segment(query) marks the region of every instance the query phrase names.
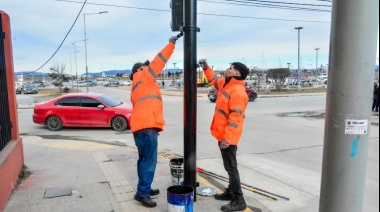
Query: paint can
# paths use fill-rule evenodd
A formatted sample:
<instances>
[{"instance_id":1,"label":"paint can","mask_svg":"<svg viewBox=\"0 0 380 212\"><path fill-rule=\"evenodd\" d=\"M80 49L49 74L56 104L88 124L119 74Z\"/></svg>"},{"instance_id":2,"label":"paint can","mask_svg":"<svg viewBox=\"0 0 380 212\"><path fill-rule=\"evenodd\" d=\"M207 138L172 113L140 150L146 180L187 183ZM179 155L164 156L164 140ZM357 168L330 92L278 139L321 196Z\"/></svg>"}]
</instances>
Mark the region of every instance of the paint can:
<instances>
[{"instance_id":1,"label":"paint can","mask_svg":"<svg viewBox=\"0 0 380 212\"><path fill-rule=\"evenodd\" d=\"M194 189L192 187L188 186L172 186L167 189L167 190L168 212L193 212L194 193Z\"/></svg>"},{"instance_id":2,"label":"paint can","mask_svg":"<svg viewBox=\"0 0 380 212\"><path fill-rule=\"evenodd\" d=\"M169 167L170 165L170 171L172 183L173 186L180 185L182 185L184 181L184 159L182 158L173 158L175 159L171 159L170 162Z\"/></svg>"}]
</instances>

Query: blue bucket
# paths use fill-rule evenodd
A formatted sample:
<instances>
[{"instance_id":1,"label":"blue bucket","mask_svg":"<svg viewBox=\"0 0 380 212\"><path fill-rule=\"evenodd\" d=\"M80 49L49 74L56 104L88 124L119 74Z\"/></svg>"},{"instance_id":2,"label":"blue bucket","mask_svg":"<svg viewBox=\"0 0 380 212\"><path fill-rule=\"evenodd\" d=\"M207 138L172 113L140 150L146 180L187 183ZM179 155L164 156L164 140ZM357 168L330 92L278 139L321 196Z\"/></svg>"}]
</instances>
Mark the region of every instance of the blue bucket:
<instances>
[{"instance_id":1,"label":"blue bucket","mask_svg":"<svg viewBox=\"0 0 380 212\"><path fill-rule=\"evenodd\" d=\"M192 187L186 186L172 186L167 189L167 190L168 212L193 212L194 193L194 189Z\"/></svg>"}]
</instances>

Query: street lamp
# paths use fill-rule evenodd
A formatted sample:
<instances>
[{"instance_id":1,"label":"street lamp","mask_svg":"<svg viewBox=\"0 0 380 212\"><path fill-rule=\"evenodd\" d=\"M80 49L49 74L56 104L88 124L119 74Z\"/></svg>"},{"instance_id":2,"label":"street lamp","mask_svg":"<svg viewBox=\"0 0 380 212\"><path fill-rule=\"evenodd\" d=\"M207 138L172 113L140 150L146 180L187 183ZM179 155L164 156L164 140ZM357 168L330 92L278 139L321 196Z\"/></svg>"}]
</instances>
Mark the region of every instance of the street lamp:
<instances>
[{"instance_id":1,"label":"street lamp","mask_svg":"<svg viewBox=\"0 0 380 212\"><path fill-rule=\"evenodd\" d=\"M297 27L294 29L298 30L298 67L297 74L299 78L300 66L300 30L304 29L302 28L304 27Z\"/></svg>"},{"instance_id":2,"label":"street lamp","mask_svg":"<svg viewBox=\"0 0 380 212\"><path fill-rule=\"evenodd\" d=\"M76 50L76 43L79 42L83 42L81 41L75 41L70 43L74 46L75 60L76 75L77 88L77 92L79 90L78 87L78 77L77 62L77 57L76 55L79 51Z\"/></svg>"},{"instance_id":3,"label":"street lamp","mask_svg":"<svg viewBox=\"0 0 380 212\"><path fill-rule=\"evenodd\" d=\"M316 77L317 79L318 71L318 50L319 52L320 48L315 48L316 52Z\"/></svg>"},{"instance_id":4,"label":"street lamp","mask_svg":"<svg viewBox=\"0 0 380 212\"><path fill-rule=\"evenodd\" d=\"M87 54L87 45L86 28L86 15L92 15L99 14L108 13L108 11L101 11L103 12L93 13L84 13L84 33L85 49L85 56L86 70L87 90L87 94L89 91L88 81L89 79L88 75L88 71Z\"/></svg>"}]
</instances>

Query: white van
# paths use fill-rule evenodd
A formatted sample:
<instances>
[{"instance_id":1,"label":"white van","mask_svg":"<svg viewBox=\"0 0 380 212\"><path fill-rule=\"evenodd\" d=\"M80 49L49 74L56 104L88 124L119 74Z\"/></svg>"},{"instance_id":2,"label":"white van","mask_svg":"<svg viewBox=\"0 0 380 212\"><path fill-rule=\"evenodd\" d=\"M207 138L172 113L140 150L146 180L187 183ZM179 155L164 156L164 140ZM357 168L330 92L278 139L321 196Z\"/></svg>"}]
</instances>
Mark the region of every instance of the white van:
<instances>
[{"instance_id":1,"label":"white van","mask_svg":"<svg viewBox=\"0 0 380 212\"><path fill-rule=\"evenodd\" d=\"M322 75L324 76L319 76L317 77L317 81L323 83L327 81L328 80L328 76L326 75Z\"/></svg>"}]
</instances>

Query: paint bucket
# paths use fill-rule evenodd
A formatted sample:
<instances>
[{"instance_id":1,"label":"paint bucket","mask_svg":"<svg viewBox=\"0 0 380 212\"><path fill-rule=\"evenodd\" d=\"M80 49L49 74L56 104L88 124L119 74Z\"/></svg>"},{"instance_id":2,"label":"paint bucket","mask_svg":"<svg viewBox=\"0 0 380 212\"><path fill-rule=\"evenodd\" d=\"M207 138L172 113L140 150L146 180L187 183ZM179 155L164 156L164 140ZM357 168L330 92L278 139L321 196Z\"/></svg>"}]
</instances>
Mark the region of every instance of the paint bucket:
<instances>
[{"instance_id":1,"label":"paint bucket","mask_svg":"<svg viewBox=\"0 0 380 212\"><path fill-rule=\"evenodd\" d=\"M169 167L170 165L170 171L172 183L173 186L180 185L182 185L184 181L184 166L183 168L184 163L184 159L182 158L173 158L175 159L171 159L170 162Z\"/></svg>"},{"instance_id":2,"label":"paint bucket","mask_svg":"<svg viewBox=\"0 0 380 212\"><path fill-rule=\"evenodd\" d=\"M194 193L194 189L192 187L186 186L172 186L167 189L167 190L168 212L193 212Z\"/></svg>"}]
</instances>

